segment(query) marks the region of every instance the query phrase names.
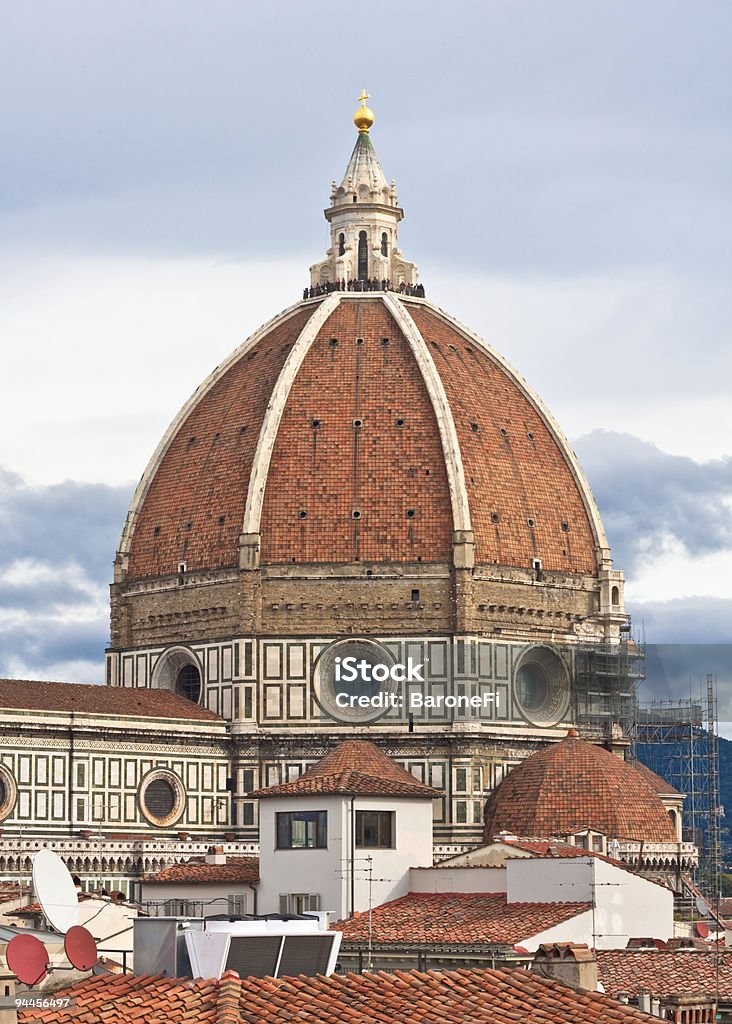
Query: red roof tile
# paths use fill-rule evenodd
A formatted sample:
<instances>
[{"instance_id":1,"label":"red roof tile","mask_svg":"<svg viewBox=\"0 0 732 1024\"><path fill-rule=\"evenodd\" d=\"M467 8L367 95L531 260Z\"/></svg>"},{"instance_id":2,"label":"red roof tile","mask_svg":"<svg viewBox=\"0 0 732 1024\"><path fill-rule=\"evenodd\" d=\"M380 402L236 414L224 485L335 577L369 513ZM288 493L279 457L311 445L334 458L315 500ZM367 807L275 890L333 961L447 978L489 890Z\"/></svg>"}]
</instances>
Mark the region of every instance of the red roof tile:
<instances>
[{"instance_id":1,"label":"red roof tile","mask_svg":"<svg viewBox=\"0 0 732 1024\"><path fill-rule=\"evenodd\" d=\"M128 580L173 573L182 560L193 570L238 566L240 532L262 424L276 396L285 400L270 461L262 478L261 563L383 562L446 562L451 558L453 521L446 460L437 417L412 346L379 295L342 295L305 354L286 395L279 376L295 342L318 307L309 302L292 309L254 345L235 354L215 381L199 390L152 473L143 499L132 520ZM418 349L432 362L451 409L462 462L478 563L529 567L538 556L547 570L597 575L597 540L589 512L594 503L585 483L576 477L568 448L516 375L433 305L405 300L404 304L422 336ZM353 416L356 408L360 422L357 460L343 457L354 443ZM361 515L356 529L351 515L358 504ZM406 518L404 504L413 506L414 516Z\"/></svg>"},{"instance_id":2,"label":"red roof tile","mask_svg":"<svg viewBox=\"0 0 732 1024\"><path fill-rule=\"evenodd\" d=\"M599 979L609 994L615 995L619 992L627 992L632 995L643 989L658 997L687 992L715 993L717 981L717 966L719 966L719 994L724 1001L732 999L732 951L710 947L706 950L602 950L597 953Z\"/></svg>"},{"instance_id":3,"label":"red roof tile","mask_svg":"<svg viewBox=\"0 0 732 1024\"><path fill-rule=\"evenodd\" d=\"M342 931L346 943L360 944L367 941L370 933L373 943L399 945L434 943L444 945L515 944L590 909L590 903L508 903L505 893L451 893L412 893L377 907L371 913L370 928L368 914L335 924L336 928Z\"/></svg>"},{"instance_id":4,"label":"red roof tile","mask_svg":"<svg viewBox=\"0 0 732 1024\"><path fill-rule=\"evenodd\" d=\"M417 971L355 975L240 980L234 972L227 972L219 982L125 975L93 977L54 994L75 998L70 1009L21 1009L18 1014L19 1024L226 1024L434 1024L579 1024L652 1024L658 1020L630 1007L621 1005L605 995L575 990L534 972L517 969L493 970L486 969L421 973Z\"/></svg>"},{"instance_id":5,"label":"red roof tile","mask_svg":"<svg viewBox=\"0 0 732 1024\"><path fill-rule=\"evenodd\" d=\"M666 780L660 776L642 762L634 759L631 763L647 780L654 790L659 796L682 796L684 795Z\"/></svg>"},{"instance_id":6,"label":"red roof tile","mask_svg":"<svg viewBox=\"0 0 732 1024\"><path fill-rule=\"evenodd\" d=\"M145 876L144 881L154 883L198 882L204 883L231 882L253 883L259 880L259 857L227 857L226 864L213 864L193 862L186 862L170 866L155 874Z\"/></svg>"},{"instance_id":7,"label":"red roof tile","mask_svg":"<svg viewBox=\"0 0 732 1024\"><path fill-rule=\"evenodd\" d=\"M659 797L646 777L631 764L595 744L589 743L570 733L565 739L540 749L515 766L487 799L485 809L485 841L490 842L502 831L525 836L566 836L590 827L612 838L676 843L677 839L675 830Z\"/></svg>"},{"instance_id":8,"label":"red roof tile","mask_svg":"<svg viewBox=\"0 0 732 1024\"><path fill-rule=\"evenodd\" d=\"M125 717L223 722L219 716L167 690L155 689L116 687L75 683L53 682L11 679L0 679L0 709L10 709L106 715L114 717Z\"/></svg>"},{"instance_id":9,"label":"red roof tile","mask_svg":"<svg viewBox=\"0 0 732 1024\"><path fill-rule=\"evenodd\" d=\"M364 740L346 740L309 769L296 781L262 789L250 795L258 797L291 796L306 796L311 794L380 795L433 798L442 794L418 780L372 743Z\"/></svg>"}]
</instances>

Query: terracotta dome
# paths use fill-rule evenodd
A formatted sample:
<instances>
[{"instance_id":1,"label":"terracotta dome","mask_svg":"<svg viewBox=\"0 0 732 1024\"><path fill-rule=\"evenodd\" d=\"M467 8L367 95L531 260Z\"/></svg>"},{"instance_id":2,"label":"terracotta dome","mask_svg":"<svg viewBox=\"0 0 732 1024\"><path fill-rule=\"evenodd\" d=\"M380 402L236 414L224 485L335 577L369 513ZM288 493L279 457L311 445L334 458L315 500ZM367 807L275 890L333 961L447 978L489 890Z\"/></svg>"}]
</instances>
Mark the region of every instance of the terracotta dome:
<instances>
[{"instance_id":1,"label":"terracotta dome","mask_svg":"<svg viewBox=\"0 0 732 1024\"><path fill-rule=\"evenodd\" d=\"M607 545L592 495L568 443L538 397L499 354L429 301L391 293L335 293L298 302L255 333L201 385L170 427L143 476L132 504L120 550L128 581L176 573L182 561L190 572L238 566L240 535L261 535L261 563L449 562L455 535L475 536L475 563L529 569L536 558L546 570L596 577Z\"/></svg>"},{"instance_id":2,"label":"terracotta dome","mask_svg":"<svg viewBox=\"0 0 732 1024\"><path fill-rule=\"evenodd\" d=\"M678 842L676 831L658 794L645 773L599 746L582 741L572 729L566 738L531 755L512 770L488 798L485 807L485 841L490 843L497 834L504 831L525 837L565 837L589 828L603 833L609 838L655 842Z\"/></svg>"}]
</instances>

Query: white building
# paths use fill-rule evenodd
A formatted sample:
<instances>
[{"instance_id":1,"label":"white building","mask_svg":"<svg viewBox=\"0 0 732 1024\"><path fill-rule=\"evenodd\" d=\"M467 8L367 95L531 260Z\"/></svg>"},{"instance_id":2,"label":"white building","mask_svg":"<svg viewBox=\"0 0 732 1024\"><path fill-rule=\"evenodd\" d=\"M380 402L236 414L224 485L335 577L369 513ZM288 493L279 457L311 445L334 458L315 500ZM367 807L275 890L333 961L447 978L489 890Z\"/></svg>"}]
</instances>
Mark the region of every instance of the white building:
<instances>
[{"instance_id":1,"label":"white building","mask_svg":"<svg viewBox=\"0 0 732 1024\"><path fill-rule=\"evenodd\" d=\"M432 865L432 806L439 793L413 777L372 744L365 741L347 740L296 781L260 791L260 880L258 904L260 913L302 913L318 910L330 911L336 921L407 893L411 867Z\"/></svg>"}]
</instances>

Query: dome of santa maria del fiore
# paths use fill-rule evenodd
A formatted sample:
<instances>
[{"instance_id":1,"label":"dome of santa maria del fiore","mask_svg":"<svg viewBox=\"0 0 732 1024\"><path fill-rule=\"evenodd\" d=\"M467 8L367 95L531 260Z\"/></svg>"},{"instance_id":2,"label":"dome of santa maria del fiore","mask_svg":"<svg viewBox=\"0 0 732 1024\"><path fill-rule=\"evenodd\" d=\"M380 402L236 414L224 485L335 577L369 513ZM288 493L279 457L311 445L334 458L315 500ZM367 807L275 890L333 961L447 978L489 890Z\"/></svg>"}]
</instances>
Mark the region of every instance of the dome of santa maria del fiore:
<instances>
[{"instance_id":1,"label":"dome of santa maria del fiore","mask_svg":"<svg viewBox=\"0 0 732 1024\"><path fill-rule=\"evenodd\" d=\"M279 315L238 349L199 389L174 423L142 483L127 544L127 580L174 574L183 560L191 572L239 566L240 535L261 534L260 564L450 562L455 535L473 533L475 563L529 569L537 558L545 571L596 576L605 542L593 499L570 448L536 395L496 352L428 300L387 292L337 292L304 301Z\"/></svg>"},{"instance_id":2,"label":"dome of santa maria del fiore","mask_svg":"<svg viewBox=\"0 0 732 1024\"><path fill-rule=\"evenodd\" d=\"M358 134L342 179L333 182L325 215L331 237L323 259L311 265L303 294L236 348L185 402L151 457L131 502L115 561L107 676L110 686L167 688L221 716L230 728L228 791L242 836L256 836L255 792L293 781L355 728L370 728L370 737L426 786L445 794L434 831L449 845L482 839L482 801L510 764L578 722L599 737L625 730L632 696L632 646L624 605L622 572L614 568L598 509L573 449L536 391L494 348L439 306L400 247L397 228L405 215L370 141L374 118L363 93L354 121Z\"/></svg>"}]
</instances>

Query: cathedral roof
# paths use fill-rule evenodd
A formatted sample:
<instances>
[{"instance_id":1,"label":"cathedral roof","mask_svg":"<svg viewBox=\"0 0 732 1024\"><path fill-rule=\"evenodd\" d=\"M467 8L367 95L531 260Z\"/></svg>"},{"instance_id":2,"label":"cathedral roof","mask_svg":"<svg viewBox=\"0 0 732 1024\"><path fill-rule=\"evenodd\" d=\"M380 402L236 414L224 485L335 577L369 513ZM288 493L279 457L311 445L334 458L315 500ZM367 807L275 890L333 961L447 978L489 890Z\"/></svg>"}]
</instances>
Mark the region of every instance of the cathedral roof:
<instances>
[{"instance_id":1,"label":"cathedral roof","mask_svg":"<svg viewBox=\"0 0 732 1024\"><path fill-rule=\"evenodd\" d=\"M398 797L420 797L433 798L440 795L439 791L424 784L400 766L371 742L360 740L346 740L323 758L295 781L263 789L251 795L257 797L306 796L311 794L328 795L386 795Z\"/></svg>"},{"instance_id":2,"label":"cathedral roof","mask_svg":"<svg viewBox=\"0 0 732 1024\"><path fill-rule=\"evenodd\" d=\"M532 754L513 769L486 800L484 840L489 843L502 832L523 836L549 837L570 835L588 828L601 832L610 838L677 843L676 831L659 796L644 774L633 765L597 745L581 740L573 729L567 737Z\"/></svg>"},{"instance_id":3,"label":"cathedral roof","mask_svg":"<svg viewBox=\"0 0 732 1024\"><path fill-rule=\"evenodd\" d=\"M602 525L587 483L568 442L538 396L499 354L442 310L423 299L386 292L335 292L292 306L259 330L216 369L184 406L159 445L135 493L119 549L118 581L175 574L183 561L189 571L239 567L241 535L260 537L261 564L449 562L455 535L474 537L476 564L530 569L539 558L545 571L595 576L608 553Z\"/></svg>"},{"instance_id":4,"label":"cathedral roof","mask_svg":"<svg viewBox=\"0 0 732 1024\"><path fill-rule=\"evenodd\" d=\"M176 719L213 722L223 722L219 716L165 689L153 689L118 687L84 684L8 679L0 679L0 709L10 709L73 713L153 719Z\"/></svg>"}]
</instances>

